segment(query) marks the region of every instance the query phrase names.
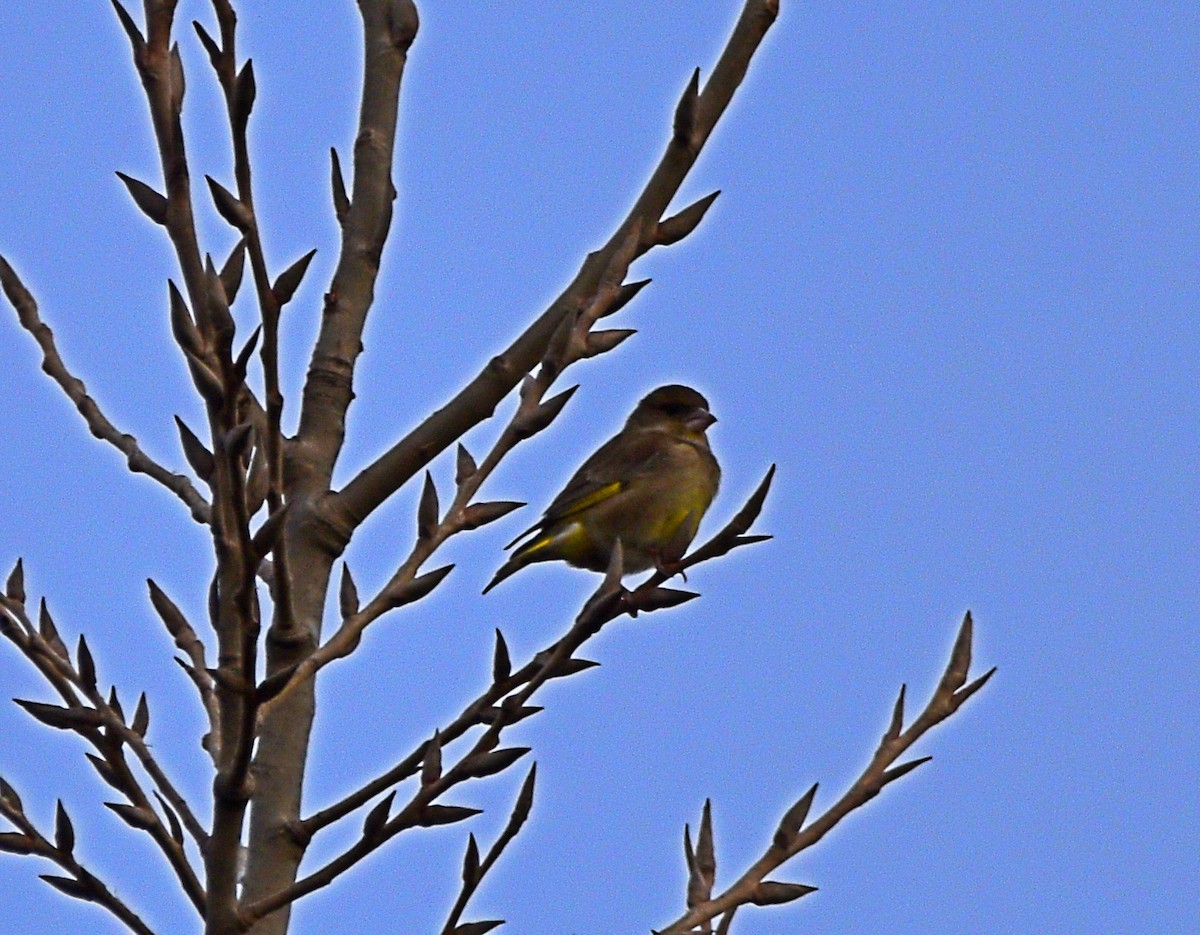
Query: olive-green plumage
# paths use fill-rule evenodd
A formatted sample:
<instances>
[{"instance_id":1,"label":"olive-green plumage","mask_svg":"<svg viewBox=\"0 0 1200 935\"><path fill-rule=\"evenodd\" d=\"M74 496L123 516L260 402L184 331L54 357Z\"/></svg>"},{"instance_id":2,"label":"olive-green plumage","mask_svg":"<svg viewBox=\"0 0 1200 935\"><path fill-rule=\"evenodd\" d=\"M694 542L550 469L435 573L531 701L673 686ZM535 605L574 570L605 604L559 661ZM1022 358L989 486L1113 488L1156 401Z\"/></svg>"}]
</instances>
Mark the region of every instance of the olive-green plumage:
<instances>
[{"instance_id":1,"label":"olive-green plumage","mask_svg":"<svg viewBox=\"0 0 1200 935\"><path fill-rule=\"evenodd\" d=\"M621 539L625 572L637 572L668 565L683 556L718 489L720 470L704 432L715 421L702 394L686 386L670 385L656 389L639 402L622 430L587 459L533 527L518 536L507 549L529 537L499 569L483 593L527 564L560 559L574 566L599 571L607 569L616 539Z\"/></svg>"}]
</instances>

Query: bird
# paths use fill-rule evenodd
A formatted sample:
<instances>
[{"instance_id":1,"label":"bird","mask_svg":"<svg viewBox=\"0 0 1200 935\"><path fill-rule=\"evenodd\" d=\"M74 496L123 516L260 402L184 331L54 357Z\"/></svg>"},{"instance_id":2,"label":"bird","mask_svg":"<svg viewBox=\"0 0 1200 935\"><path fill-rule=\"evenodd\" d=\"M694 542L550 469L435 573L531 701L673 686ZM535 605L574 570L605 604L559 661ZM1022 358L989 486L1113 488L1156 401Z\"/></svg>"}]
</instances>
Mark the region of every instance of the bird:
<instances>
[{"instance_id":1,"label":"bird","mask_svg":"<svg viewBox=\"0 0 1200 935\"><path fill-rule=\"evenodd\" d=\"M634 573L654 568L666 571L684 555L719 487L720 469L705 433L716 421L704 396L691 387L674 384L657 387L639 402L618 434L605 443L582 464L537 522L504 547L508 550L521 543L488 583L483 594L525 566L538 562L561 560L573 566L595 571L605 571L618 538L621 542L624 573Z\"/></svg>"}]
</instances>

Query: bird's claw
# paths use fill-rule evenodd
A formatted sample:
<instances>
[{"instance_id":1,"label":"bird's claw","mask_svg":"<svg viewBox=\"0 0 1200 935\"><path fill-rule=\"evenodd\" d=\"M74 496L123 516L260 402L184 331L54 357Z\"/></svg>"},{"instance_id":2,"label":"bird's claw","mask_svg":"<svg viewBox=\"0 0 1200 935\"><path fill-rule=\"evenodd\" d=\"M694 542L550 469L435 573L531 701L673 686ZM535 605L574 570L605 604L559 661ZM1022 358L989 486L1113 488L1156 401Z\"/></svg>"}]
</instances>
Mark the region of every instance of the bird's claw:
<instances>
[{"instance_id":1,"label":"bird's claw","mask_svg":"<svg viewBox=\"0 0 1200 935\"><path fill-rule=\"evenodd\" d=\"M657 572L668 580L678 574L682 577L683 582L687 583L687 577L682 565L682 561L664 561L659 553L655 550L654 557L654 566Z\"/></svg>"}]
</instances>

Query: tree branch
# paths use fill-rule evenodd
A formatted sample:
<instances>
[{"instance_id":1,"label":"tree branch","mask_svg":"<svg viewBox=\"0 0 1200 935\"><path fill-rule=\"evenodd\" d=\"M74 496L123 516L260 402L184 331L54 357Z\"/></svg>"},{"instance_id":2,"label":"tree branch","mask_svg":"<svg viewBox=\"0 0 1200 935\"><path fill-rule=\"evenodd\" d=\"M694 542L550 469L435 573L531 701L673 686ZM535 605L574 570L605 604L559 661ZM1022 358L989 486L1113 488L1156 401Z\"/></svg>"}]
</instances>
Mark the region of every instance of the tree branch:
<instances>
[{"instance_id":1,"label":"tree branch","mask_svg":"<svg viewBox=\"0 0 1200 935\"><path fill-rule=\"evenodd\" d=\"M210 521L211 507L186 476L170 472L143 452L134 436L120 431L105 416L93 398L88 395L85 384L68 370L58 351L52 330L40 319L36 302L7 261L0 256L0 284L16 312L20 323L34 338L42 352L42 368L64 392L84 419L92 435L114 446L126 456L129 469L133 472L145 474L172 492L186 505L197 522L206 524Z\"/></svg>"},{"instance_id":2,"label":"tree branch","mask_svg":"<svg viewBox=\"0 0 1200 935\"><path fill-rule=\"evenodd\" d=\"M145 93L163 172L165 196L129 179L126 184L139 207L168 231L196 321L180 301L172 302L173 330L207 410L212 448L211 486L213 491L212 537L216 568L210 603L211 622L218 639L218 668L214 675L218 717L212 741L216 774L213 784L213 825L205 857L207 895L205 918L208 935L222 935L235 925L244 821L250 793L249 773L256 723L253 689L260 627L256 577L265 555L255 549L259 536L251 537L247 471L255 413L247 404L246 369L255 338L234 358L235 323L229 305L239 277L236 261L222 277L200 249L195 228L189 169L181 117L185 88L182 60L171 36L176 8L175 0L145 0L146 36L142 35L119 0L111 0L129 40ZM209 182L219 214L245 234L248 215L245 205L218 184ZM227 0L213 2L224 38L231 46L236 16ZM252 78L244 84L237 114L248 119L253 92ZM263 526L277 533L283 517L276 511Z\"/></svg>"},{"instance_id":3,"label":"tree branch","mask_svg":"<svg viewBox=\"0 0 1200 935\"><path fill-rule=\"evenodd\" d=\"M279 321L282 307L291 299L313 254L309 254L279 277L273 287L268 271L255 209L247 131L256 91L252 60L247 60L239 73L237 69L236 40L236 16L228 0L214 0L222 39L219 47L210 38L204 43L209 50L213 68L225 98L233 151L242 243L249 258L260 312L262 340L261 353L265 394L265 419L257 440L266 452L268 513L274 514L283 509L283 436L281 424L284 401L280 387L278 360ZM276 541L272 596L283 627L291 629L291 580L288 570L285 536ZM197 21L195 26L203 41L207 34Z\"/></svg>"},{"instance_id":4,"label":"tree branch","mask_svg":"<svg viewBox=\"0 0 1200 935\"><path fill-rule=\"evenodd\" d=\"M519 760L530 748L494 749L499 730L495 734L487 733L447 772L440 772L440 744L432 748L437 757L431 770L428 747L421 783L408 803L392 817L388 818L395 793L388 794L366 817L360 839L321 868L281 890L245 907L242 914L242 923L248 927L269 914L327 885L398 834L416 827L431 827L466 820L481 812L477 808L436 804L436 800L446 791L467 780L489 776L504 770ZM533 775L531 771L524 784L507 826L489 855L489 868L523 824L532 803Z\"/></svg>"},{"instance_id":5,"label":"tree branch","mask_svg":"<svg viewBox=\"0 0 1200 935\"><path fill-rule=\"evenodd\" d=\"M417 9L411 0L360 0L358 6L363 19L365 54L363 87L350 202L341 225L343 238L338 264L326 298L326 305L304 388L299 430L288 468L292 478L288 488L316 495L326 492L344 438L346 412L353 397L352 382L367 314L373 302L382 251L390 229L395 188L391 178L400 87L407 55L418 29Z\"/></svg>"},{"instance_id":6,"label":"tree branch","mask_svg":"<svg viewBox=\"0 0 1200 935\"><path fill-rule=\"evenodd\" d=\"M42 879L55 889L71 897L102 906L130 930L138 935L154 935L153 931L97 877L81 865L74 856L74 832L69 818L60 800L57 807L56 817L55 844L39 832L23 811L23 806L14 789L0 778L0 813L17 829L17 833L0 833L0 851L40 857L49 860L71 875L67 878L41 874Z\"/></svg>"},{"instance_id":7,"label":"tree branch","mask_svg":"<svg viewBox=\"0 0 1200 935\"><path fill-rule=\"evenodd\" d=\"M189 862L181 838L176 838L163 824L134 773L130 769L121 749L128 742L163 798L183 817L201 850L207 845L207 837L185 801L154 759L142 737L148 724L148 710L139 705L140 732L127 725L114 690L107 702L99 692L94 660L85 640L81 636L74 665L43 602L37 629L29 618L23 602L7 595L0 597L0 629L67 703L65 708L32 702L20 703L36 720L55 728L72 730L95 748L103 759L89 758L105 782L125 795L131 804L114 810L130 824L148 833L165 856L200 915L204 914L205 892ZM82 703L81 696L91 703L91 707Z\"/></svg>"},{"instance_id":8,"label":"tree branch","mask_svg":"<svg viewBox=\"0 0 1200 935\"><path fill-rule=\"evenodd\" d=\"M527 819L532 806L536 773L536 762L528 774L519 792L508 822L484 859L480 861L474 834L470 835L462 869L462 882L460 893L451 909L440 935L455 935L463 912L486 875L495 864L507 846L516 836Z\"/></svg>"},{"instance_id":9,"label":"tree branch","mask_svg":"<svg viewBox=\"0 0 1200 935\"><path fill-rule=\"evenodd\" d=\"M521 672L521 680L469 751L448 771L442 774L440 764L443 736L440 732L421 748L419 766L411 755L406 762L415 766L413 772L397 778L396 782L421 769L422 781L409 803L392 818L387 819L394 793L387 795L367 817L361 839L312 874L244 908L241 918L249 924L328 884L394 836L415 826L447 823L471 817L477 810L433 805L434 801L446 790L466 780L506 769L528 748L496 749L503 729L525 716L526 703L549 679L573 675L595 664L574 658L573 653L623 611L651 610L678 604L682 600L654 601L635 608L631 602L637 594L628 592L619 585L623 570L622 550L618 540L608 571L601 585L584 606L567 633L547 652L538 654ZM369 800L364 788L335 807L292 829L299 838L310 838L312 831ZM480 767L481 758L500 757L496 766ZM665 593L666 589L655 588L656 595ZM683 600L697 596L688 593Z\"/></svg>"},{"instance_id":10,"label":"tree branch","mask_svg":"<svg viewBox=\"0 0 1200 935\"><path fill-rule=\"evenodd\" d=\"M888 728L866 769L837 802L812 823L804 824L816 790L815 785L783 816L770 845L759 859L731 886L717 897L702 899L658 935L686 935L720 915L747 904L766 905L789 902L813 891L814 887L765 881L767 874L820 840L845 817L878 795L883 788L929 760L924 757L893 766L900 757L928 731L957 712L962 705L986 684L996 670L991 669L968 684L966 680L970 665L973 624L969 611L961 624L946 670L926 707L907 729L903 729L905 690L901 687Z\"/></svg>"},{"instance_id":11,"label":"tree branch","mask_svg":"<svg viewBox=\"0 0 1200 935\"><path fill-rule=\"evenodd\" d=\"M299 432L284 450L283 480L289 512L284 534L288 562L306 573L291 577L291 621L277 614L267 638L267 675L272 676L293 668L317 647L320 637L332 558L341 550L319 510L319 500L326 495L345 429L345 416L352 394L352 375L367 311L371 305L383 247L389 231L395 190L391 178L400 87L409 48L418 28L417 12L411 0L358 0L364 47L362 90L358 132L355 143L352 195L337 205L343 240L302 394ZM253 769L258 778L250 824L251 858L246 869L241 899L248 904L294 882L303 850L286 830L298 818L315 702L311 681L262 717ZM255 935L282 935L289 925L286 907L255 926Z\"/></svg>"},{"instance_id":12,"label":"tree branch","mask_svg":"<svg viewBox=\"0 0 1200 935\"><path fill-rule=\"evenodd\" d=\"M208 742L204 745L216 764L216 741L219 734L219 715L214 682L207 663L205 646L183 613L164 591L151 579L147 579L151 603L173 639L174 643L187 660L174 657L196 688L208 718L209 728Z\"/></svg>"}]
</instances>

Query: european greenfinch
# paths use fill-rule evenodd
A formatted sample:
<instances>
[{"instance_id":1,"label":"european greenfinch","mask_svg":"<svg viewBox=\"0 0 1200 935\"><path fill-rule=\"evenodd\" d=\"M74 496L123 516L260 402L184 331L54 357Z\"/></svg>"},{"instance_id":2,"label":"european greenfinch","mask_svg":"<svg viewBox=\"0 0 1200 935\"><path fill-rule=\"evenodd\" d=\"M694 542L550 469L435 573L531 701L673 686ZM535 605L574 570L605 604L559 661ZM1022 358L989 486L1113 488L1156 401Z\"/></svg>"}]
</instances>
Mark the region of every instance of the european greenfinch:
<instances>
[{"instance_id":1,"label":"european greenfinch","mask_svg":"<svg viewBox=\"0 0 1200 935\"><path fill-rule=\"evenodd\" d=\"M717 419L710 413L707 401L698 391L678 384L658 387L638 403L621 431L586 460L537 523L506 546L511 548L527 538L497 572L483 593L528 564L558 560L589 570L603 571L608 567L616 540L621 541L624 572L633 573L654 568L667 570L684 555L718 489L720 470L705 433Z\"/></svg>"}]
</instances>

